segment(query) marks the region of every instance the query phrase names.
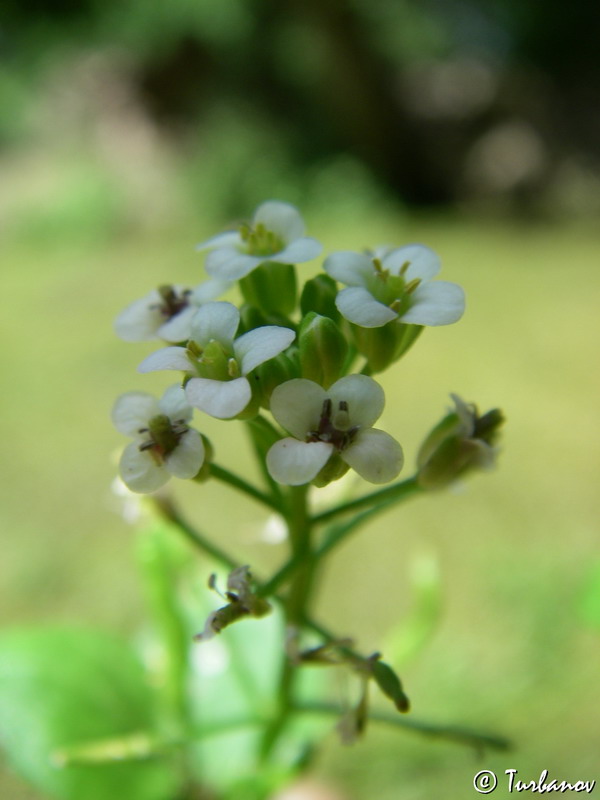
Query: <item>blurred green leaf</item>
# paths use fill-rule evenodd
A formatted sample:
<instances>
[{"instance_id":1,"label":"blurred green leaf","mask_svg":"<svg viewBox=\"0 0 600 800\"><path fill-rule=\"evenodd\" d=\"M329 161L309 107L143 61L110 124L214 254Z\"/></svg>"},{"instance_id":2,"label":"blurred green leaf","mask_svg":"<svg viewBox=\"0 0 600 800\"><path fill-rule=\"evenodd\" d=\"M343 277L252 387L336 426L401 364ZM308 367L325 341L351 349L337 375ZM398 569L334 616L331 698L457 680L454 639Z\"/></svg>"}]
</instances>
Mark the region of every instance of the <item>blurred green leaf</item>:
<instances>
[{"instance_id":1,"label":"blurred green leaf","mask_svg":"<svg viewBox=\"0 0 600 800\"><path fill-rule=\"evenodd\" d=\"M126 644L104 634L83 630L48 628L10 630L0 637L0 741L15 769L47 795L67 800L112 800L115 796L134 800L170 800L179 781L173 767L163 758L91 765L61 765L60 754L75 746L110 738L151 731L154 727L152 694L145 681L144 670ZM113 758L129 759L131 755L125 750L121 753L113 751Z\"/></svg>"},{"instance_id":2,"label":"blurred green leaf","mask_svg":"<svg viewBox=\"0 0 600 800\"><path fill-rule=\"evenodd\" d=\"M600 628L600 563L597 563L588 573L583 584L579 599L579 613L584 622L596 628Z\"/></svg>"}]
</instances>

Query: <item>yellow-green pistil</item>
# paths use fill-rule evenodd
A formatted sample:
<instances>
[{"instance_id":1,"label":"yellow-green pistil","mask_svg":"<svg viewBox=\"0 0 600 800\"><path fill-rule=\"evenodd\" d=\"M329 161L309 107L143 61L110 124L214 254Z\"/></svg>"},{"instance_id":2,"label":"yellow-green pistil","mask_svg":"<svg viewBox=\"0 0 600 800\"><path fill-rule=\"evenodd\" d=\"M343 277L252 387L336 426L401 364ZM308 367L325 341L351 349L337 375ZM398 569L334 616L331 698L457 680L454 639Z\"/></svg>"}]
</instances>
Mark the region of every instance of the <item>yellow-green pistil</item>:
<instances>
[{"instance_id":1,"label":"yellow-green pistil","mask_svg":"<svg viewBox=\"0 0 600 800\"><path fill-rule=\"evenodd\" d=\"M239 377L241 372L238 362L222 344L215 340L211 340L204 348L193 341L188 342L187 348L187 355L190 362L199 377L215 380L225 381Z\"/></svg>"},{"instance_id":2,"label":"yellow-green pistil","mask_svg":"<svg viewBox=\"0 0 600 800\"><path fill-rule=\"evenodd\" d=\"M249 255L260 256L268 256L273 255L284 249L285 245L284 241L276 234L266 228L264 224L259 222L253 227L247 223L243 223L239 228L240 235L245 245L245 250Z\"/></svg>"},{"instance_id":3,"label":"yellow-green pistil","mask_svg":"<svg viewBox=\"0 0 600 800\"><path fill-rule=\"evenodd\" d=\"M381 260L373 257L374 275L368 283L368 288L375 299L392 309L400 316L408 310L411 304L410 296L421 283L421 278L416 278L408 282L404 279L411 262L404 262L397 276L390 274L389 270L383 268Z\"/></svg>"}]
</instances>

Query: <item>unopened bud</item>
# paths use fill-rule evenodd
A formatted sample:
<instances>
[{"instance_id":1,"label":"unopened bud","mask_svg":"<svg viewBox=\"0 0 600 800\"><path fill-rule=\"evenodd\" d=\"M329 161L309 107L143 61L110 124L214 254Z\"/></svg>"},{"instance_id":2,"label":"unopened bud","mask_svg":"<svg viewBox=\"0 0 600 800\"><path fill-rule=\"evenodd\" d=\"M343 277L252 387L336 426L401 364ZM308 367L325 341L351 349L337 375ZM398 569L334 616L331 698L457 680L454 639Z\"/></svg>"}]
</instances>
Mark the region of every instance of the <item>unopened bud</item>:
<instances>
[{"instance_id":1,"label":"unopened bud","mask_svg":"<svg viewBox=\"0 0 600 800\"><path fill-rule=\"evenodd\" d=\"M248 275L240 280L240 287L245 301L266 314L277 314L288 315L292 313L296 305L296 274L294 266L290 265L271 262L267 262L260 265Z\"/></svg>"},{"instance_id":2,"label":"unopened bud","mask_svg":"<svg viewBox=\"0 0 600 800\"><path fill-rule=\"evenodd\" d=\"M306 315L310 312L314 312L338 322L341 316L335 304L335 300L338 292L337 284L329 275L321 274L306 282L303 289L300 302L302 314Z\"/></svg>"},{"instance_id":3,"label":"unopened bud","mask_svg":"<svg viewBox=\"0 0 600 800\"><path fill-rule=\"evenodd\" d=\"M250 378L253 390L259 398L261 406L270 409L270 398L273 391L279 385L292 379L300 377L300 371L296 348L292 348L290 352L282 353L258 366L253 372Z\"/></svg>"},{"instance_id":4,"label":"unopened bud","mask_svg":"<svg viewBox=\"0 0 600 800\"><path fill-rule=\"evenodd\" d=\"M311 311L303 319L300 325L298 337L300 361L302 377L314 381L326 389L341 376L347 352L348 345L342 332L336 323L331 319Z\"/></svg>"}]
</instances>

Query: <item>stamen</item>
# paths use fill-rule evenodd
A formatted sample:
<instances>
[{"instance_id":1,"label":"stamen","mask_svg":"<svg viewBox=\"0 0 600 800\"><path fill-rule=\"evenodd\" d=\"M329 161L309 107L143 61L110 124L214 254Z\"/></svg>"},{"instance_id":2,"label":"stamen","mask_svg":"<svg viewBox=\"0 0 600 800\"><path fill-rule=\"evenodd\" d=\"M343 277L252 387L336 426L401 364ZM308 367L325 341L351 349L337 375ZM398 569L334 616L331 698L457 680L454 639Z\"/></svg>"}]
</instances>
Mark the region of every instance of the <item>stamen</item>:
<instances>
[{"instance_id":1,"label":"stamen","mask_svg":"<svg viewBox=\"0 0 600 800\"><path fill-rule=\"evenodd\" d=\"M406 294L410 294L414 292L421 282L421 278L415 278L407 283L404 290Z\"/></svg>"},{"instance_id":2,"label":"stamen","mask_svg":"<svg viewBox=\"0 0 600 800\"><path fill-rule=\"evenodd\" d=\"M380 259L375 257L372 260L376 275L376 277L386 283L389 276L389 270L385 270Z\"/></svg>"}]
</instances>

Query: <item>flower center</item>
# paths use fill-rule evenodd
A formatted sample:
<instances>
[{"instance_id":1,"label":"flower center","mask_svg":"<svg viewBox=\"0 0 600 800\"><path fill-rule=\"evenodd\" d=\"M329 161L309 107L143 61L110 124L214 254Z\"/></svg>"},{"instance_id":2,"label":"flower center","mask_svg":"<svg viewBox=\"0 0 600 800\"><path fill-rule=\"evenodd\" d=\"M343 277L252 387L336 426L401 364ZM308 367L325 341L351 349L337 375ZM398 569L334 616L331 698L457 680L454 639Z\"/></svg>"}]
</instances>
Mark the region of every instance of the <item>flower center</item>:
<instances>
[{"instance_id":1,"label":"flower center","mask_svg":"<svg viewBox=\"0 0 600 800\"><path fill-rule=\"evenodd\" d=\"M231 351L224 347L222 343L212 339L203 347L191 339L187 346L187 352L188 358L195 369L199 377L215 380L227 381L238 377L242 374L237 360L231 355Z\"/></svg>"},{"instance_id":2,"label":"flower center","mask_svg":"<svg viewBox=\"0 0 600 800\"><path fill-rule=\"evenodd\" d=\"M184 420L178 420L172 421L167 415L158 415L150 419L148 427L139 429L139 434L148 433L148 439L138 446L140 451L149 451L151 455L157 464L161 465L166 457L177 447L181 438L189 429Z\"/></svg>"},{"instance_id":3,"label":"flower center","mask_svg":"<svg viewBox=\"0 0 600 800\"><path fill-rule=\"evenodd\" d=\"M377 258L373 258L374 273L368 287L375 299L389 307L399 315L404 313L411 307L411 295L422 281L419 277L407 282L405 278L410 262L405 262L400 269L398 275L390 274L389 270L383 268L381 260Z\"/></svg>"},{"instance_id":4,"label":"flower center","mask_svg":"<svg viewBox=\"0 0 600 800\"><path fill-rule=\"evenodd\" d=\"M245 222L240 227L240 235L245 245L244 249L248 254L258 256L268 256L273 255L285 248L285 243L279 236L265 227L263 223L258 223L253 227Z\"/></svg>"},{"instance_id":5,"label":"flower center","mask_svg":"<svg viewBox=\"0 0 600 800\"><path fill-rule=\"evenodd\" d=\"M306 442L315 442L320 441L333 444L337 451L342 451L351 443L359 429L359 426L351 426L349 416L348 405L347 401L339 401L337 410L333 410L333 405L331 399L327 398L324 400L318 429L308 432Z\"/></svg>"},{"instance_id":6,"label":"flower center","mask_svg":"<svg viewBox=\"0 0 600 800\"><path fill-rule=\"evenodd\" d=\"M187 289L178 294L172 285L160 285L157 290L161 298L161 302L151 307L158 309L163 317L167 320L171 319L181 312L184 308L188 307L192 291Z\"/></svg>"}]
</instances>

